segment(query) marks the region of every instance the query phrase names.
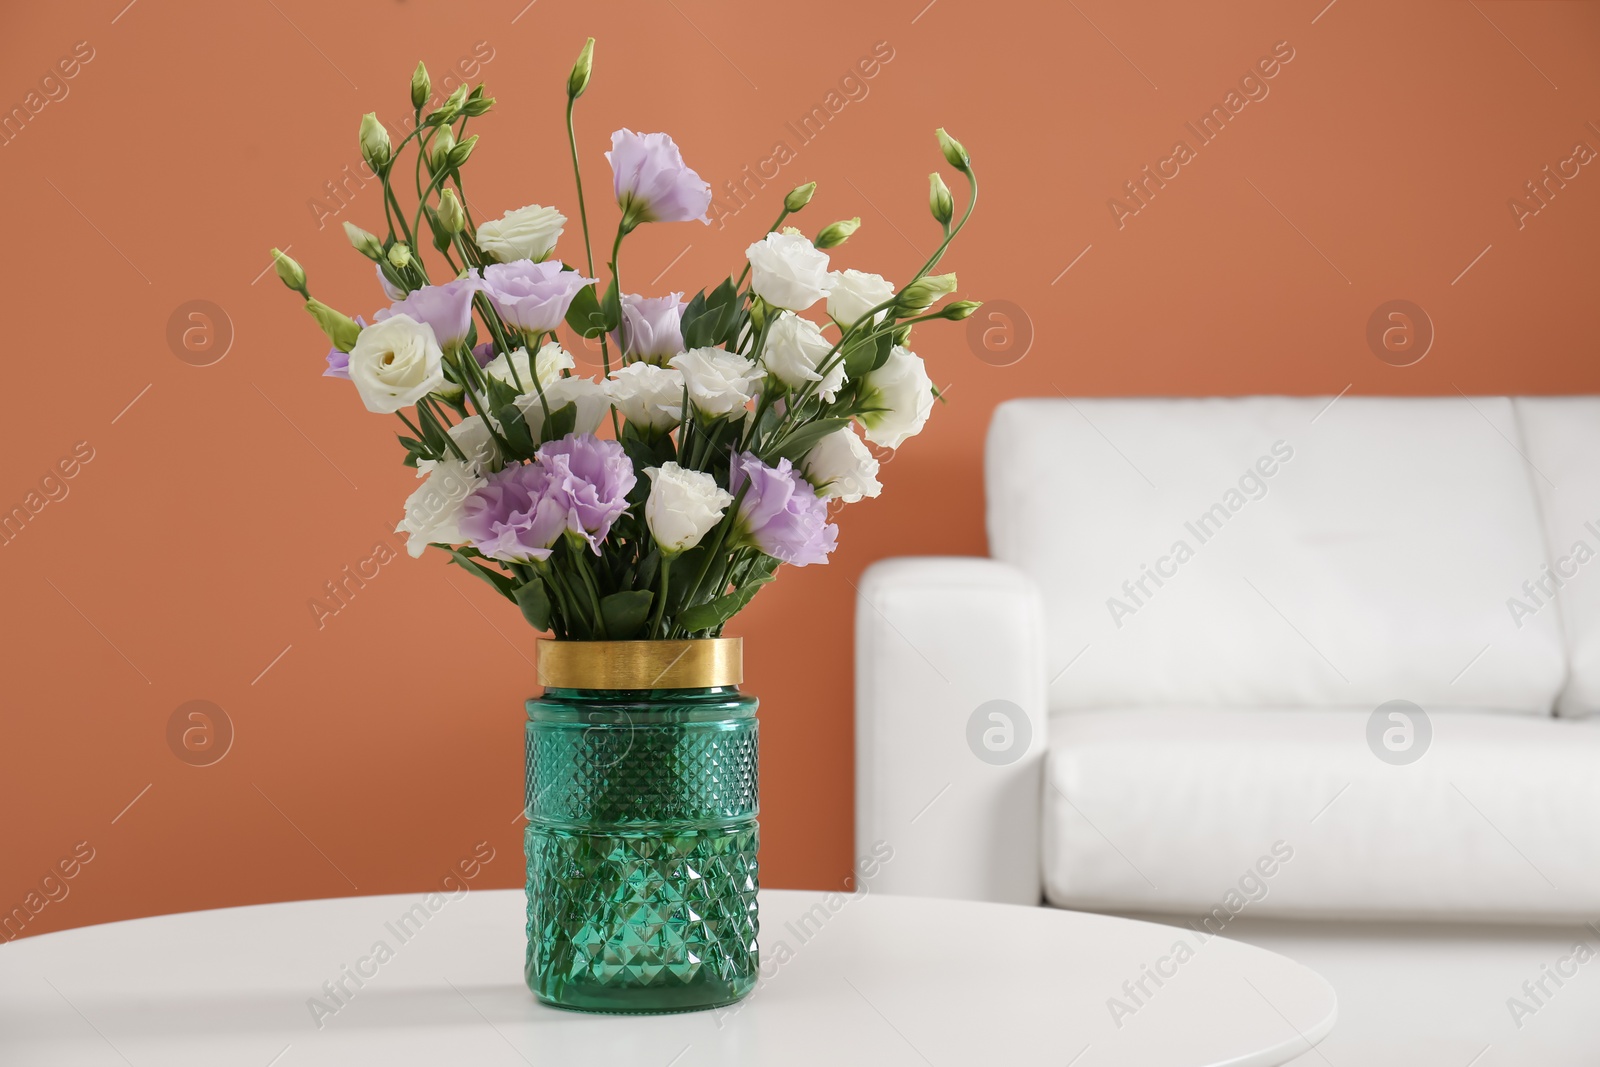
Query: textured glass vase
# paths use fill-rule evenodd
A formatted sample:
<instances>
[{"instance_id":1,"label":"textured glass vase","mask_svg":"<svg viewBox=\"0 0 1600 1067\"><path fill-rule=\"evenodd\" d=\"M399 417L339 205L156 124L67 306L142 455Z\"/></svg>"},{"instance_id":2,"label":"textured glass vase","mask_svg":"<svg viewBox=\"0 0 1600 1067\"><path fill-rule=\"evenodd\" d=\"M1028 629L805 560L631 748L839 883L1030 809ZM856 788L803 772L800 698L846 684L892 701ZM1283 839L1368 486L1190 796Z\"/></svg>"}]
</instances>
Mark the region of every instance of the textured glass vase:
<instances>
[{"instance_id":1,"label":"textured glass vase","mask_svg":"<svg viewBox=\"0 0 1600 1067\"><path fill-rule=\"evenodd\" d=\"M754 988L758 963L758 776L756 700L728 685L697 688L604 690L552 687L526 705L527 985L541 1000L567 1009L630 1013L690 1011L732 1003Z\"/></svg>"}]
</instances>

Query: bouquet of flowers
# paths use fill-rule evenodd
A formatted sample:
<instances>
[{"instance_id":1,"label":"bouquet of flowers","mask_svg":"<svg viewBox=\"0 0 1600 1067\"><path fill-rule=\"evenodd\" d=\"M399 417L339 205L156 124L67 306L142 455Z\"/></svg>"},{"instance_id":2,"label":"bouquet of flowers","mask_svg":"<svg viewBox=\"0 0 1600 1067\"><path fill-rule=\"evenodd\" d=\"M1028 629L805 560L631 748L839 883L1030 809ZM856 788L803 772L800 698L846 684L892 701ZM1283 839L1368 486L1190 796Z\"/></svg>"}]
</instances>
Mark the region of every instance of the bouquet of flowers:
<instances>
[{"instance_id":1,"label":"bouquet of flowers","mask_svg":"<svg viewBox=\"0 0 1600 1067\"><path fill-rule=\"evenodd\" d=\"M366 323L312 298L303 268L274 248L275 270L333 342L325 375L350 381L368 411L399 416L406 461L424 481L407 501L400 525L414 557L431 543L519 607L530 624L561 639L618 640L716 636L783 564L825 563L837 540L829 507L879 494L878 461L866 444L893 450L922 429L936 397L922 360L907 347L916 323L970 317L977 303L945 300L956 288L955 274L931 274L972 213L978 184L962 144L937 130L944 159L967 180L969 200L958 222L951 193L937 171L930 175L930 209L943 237L926 263L900 288L875 273L831 270L828 253L857 231L859 218L831 223L811 238L784 222L812 201L815 182L793 189L767 233L747 248L745 265L706 293L625 293L619 272L623 240L641 224L708 220L711 191L666 134L616 130L607 156L619 215L604 287L595 271L573 115L590 79L594 40L589 39L567 79L567 129L584 243L585 270L552 256L568 218L553 207L530 205L478 222L464 193L463 172L480 137L465 128L495 106L482 85L461 88L435 106L427 69L420 62L411 80L412 127L397 144L372 112L360 121L359 148L382 184L385 236L344 223L352 246L371 261L390 304ZM599 341L601 379L577 373L570 346ZM415 203L408 213L399 194L410 169ZM822 302L822 322L801 316Z\"/></svg>"}]
</instances>

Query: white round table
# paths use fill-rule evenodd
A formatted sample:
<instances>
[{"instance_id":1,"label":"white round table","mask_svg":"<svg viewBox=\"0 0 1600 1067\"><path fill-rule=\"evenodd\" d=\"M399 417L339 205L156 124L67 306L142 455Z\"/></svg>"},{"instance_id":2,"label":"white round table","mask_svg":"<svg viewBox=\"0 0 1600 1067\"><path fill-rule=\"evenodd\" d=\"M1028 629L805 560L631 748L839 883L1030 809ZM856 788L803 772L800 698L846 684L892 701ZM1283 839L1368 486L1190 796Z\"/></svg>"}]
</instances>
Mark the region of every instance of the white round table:
<instances>
[{"instance_id":1,"label":"white round table","mask_svg":"<svg viewBox=\"0 0 1600 1067\"><path fill-rule=\"evenodd\" d=\"M1074 1067L1267 1067L1287 1063L1327 1034L1336 1020L1335 992L1317 973L1273 953L1188 929L1059 910L887 896L765 891L761 894L762 979L753 995L730 1008L682 1015L622 1016L573 1013L539 1005L522 983L524 898L519 890L476 890L456 899L409 896L360 897L245 907L147 918L59 932L0 945L0 1064L99 1067L304 1067L308 1065L607 1065L611 1067L846 1067L850 1065L1070 1065Z\"/></svg>"}]
</instances>

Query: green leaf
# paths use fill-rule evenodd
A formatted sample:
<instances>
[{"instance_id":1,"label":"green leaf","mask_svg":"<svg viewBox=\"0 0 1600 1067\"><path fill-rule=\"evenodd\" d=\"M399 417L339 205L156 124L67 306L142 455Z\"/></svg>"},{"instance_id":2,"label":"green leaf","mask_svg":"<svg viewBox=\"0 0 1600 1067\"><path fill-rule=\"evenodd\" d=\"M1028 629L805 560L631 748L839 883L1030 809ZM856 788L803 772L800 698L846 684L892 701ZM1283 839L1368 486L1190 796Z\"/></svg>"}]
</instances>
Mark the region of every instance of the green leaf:
<instances>
[{"instance_id":1,"label":"green leaf","mask_svg":"<svg viewBox=\"0 0 1600 1067\"><path fill-rule=\"evenodd\" d=\"M600 301L601 320L607 331L617 330L621 321L620 296L615 275Z\"/></svg>"},{"instance_id":2,"label":"green leaf","mask_svg":"<svg viewBox=\"0 0 1600 1067\"><path fill-rule=\"evenodd\" d=\"M893 339L891 333L886 333L874 339L864 334L852 340L844 349L844 364L847 376L853 379L881 366L887 361L892 345Z\"/></svg>"},{"instance_id":3,"label":"green leaf","mask_svg":"<svg viewBox=\"0 0 1600 1067\"><path fill-rule=\"evenodd\" d=\"M764 563L755 576L733 592L688 609L678 616L677 623L690 633L700 632L713 629L724 624L735 614L746 606L762 586L772 581L775 576ZM778 561L772 560L773 568Z\"/></svg>"},{"instance_id":4,"label":"green leaf","mask_svg":"<svg viewBox=\"0 0 1600 1067\"><path fill-rule=\"evenodd\" d=\"M459 550L449 546L442 546L448 551L453 562L490 584L498 593L516 602L515 584L512 578L497 570L493 570L472 561Z\"/></svg>"},{"instance_id":5,"label":"green leaf","mask_svg":"<svg viewBox=\"0 0 1600 1067\"><path fill-rule=\"evenodd\" d=\"M526 620L538 631L546 631L550 630L551 604L543 579L537 579L513 590L513 597L520 608Z\"/></svg>"},{"instance_id":6,"label":"green leaf","mask_svg":"<svg viewBox=\"0 0 1600 1067\"><path fill-rule=\"evenodd\" d=\"M785 439L775 453L768 458L774 461L786 457L793 463L797 463L823 438L850 424L850 419L839 417L821 419L803 426Z\"/></svg>"},{"instance_id":7,"label":"green leaf","mask_svg":"<svg viewBox=\"0 0 1600 1067\"><path fill-rule=\"evenodd\" d=\"M531 459L538 446L522 413L514 404L508 404L492 412L501 427L500 434L514 458L521 459Z\"/></svg>"},{"instance_id":8,"label":"green leaf","mask_svg":"<svg viewBox=\"0 0 1600 1067\"><path fill-rule=\"evenodd\" d=\"M655 595L650 590L631 590L608 595L600 600L600 607L608 638L612 640L627 640L635 638L644 628Z\"/></svg>"},{"instance_id":9,"label":"green leaf","mask_svg":"<svg viewBox=\"0 0 1600 1067\"><path fill-rule=\"evenodd\" d=\"M574 432L577 412L575 402L569 402L563 406L551 409L544 422L540 440L546 441L557 440Z\"/></svg>"},{"instance_id":10,"label":"green leaf","mask_svg":"<svg viewBox=\"0 0 1600 1067\"><path fill-rule=\"evenodd\" d=\"M570 306L566 315L566 321L569 327L582 337L588 339L597 338L607 330L603 313L593 285L589 285L580 290Z\"/></svg>"}]
</instances>

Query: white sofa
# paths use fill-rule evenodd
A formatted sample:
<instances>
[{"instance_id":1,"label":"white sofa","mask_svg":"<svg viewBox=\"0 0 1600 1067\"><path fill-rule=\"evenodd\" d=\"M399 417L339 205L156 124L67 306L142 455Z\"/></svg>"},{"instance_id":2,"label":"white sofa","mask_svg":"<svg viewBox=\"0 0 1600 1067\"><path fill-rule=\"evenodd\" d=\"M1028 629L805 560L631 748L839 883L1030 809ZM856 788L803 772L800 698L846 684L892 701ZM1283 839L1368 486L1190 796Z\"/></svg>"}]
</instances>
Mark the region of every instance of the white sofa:
<instances>
[{"instance_id":1,"label":"white sofa","mask_svg":"<svg viewBox=\"0 0 1600 1067\"><path fill-rule=\"evenodd\" d=\"M876 563L862 579L857 611L857 845L894 844L875 889L1147 915L1189 923L1283 951L1324 972L1341 994L1341 1023L1307 1064L1600 1064L1600 963L1575 948L1600 949L1600 642L1600 398L1440 398L1025 399L998 407L985 445L989 558L906 557Z\"/></svg>"}]
</instances>

